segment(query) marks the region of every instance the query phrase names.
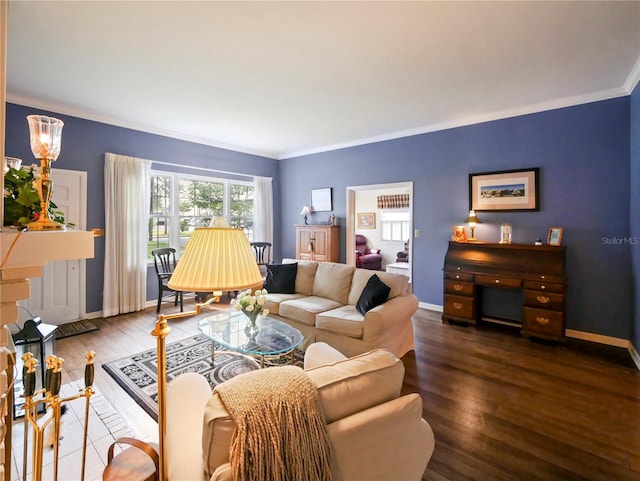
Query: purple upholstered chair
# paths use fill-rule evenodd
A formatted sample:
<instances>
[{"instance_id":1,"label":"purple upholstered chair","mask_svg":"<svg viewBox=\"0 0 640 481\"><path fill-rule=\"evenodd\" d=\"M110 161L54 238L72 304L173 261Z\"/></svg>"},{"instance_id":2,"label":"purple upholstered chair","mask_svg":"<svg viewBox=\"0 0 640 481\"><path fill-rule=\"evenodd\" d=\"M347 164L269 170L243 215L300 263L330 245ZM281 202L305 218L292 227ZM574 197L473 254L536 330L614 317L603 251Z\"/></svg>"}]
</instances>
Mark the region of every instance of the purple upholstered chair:
<instances>
[{"instance_id":1,"label":"purple upholstered chair","mask_svg":"<svg viewBox=\"0 0 640 481\"><path fill-rule=\"evenodd\" d=\"M365 236L356 233L356 267L374 270L382 270L382 256L379 249L369 249L367 246L367 241Z\"/></svg>"}]
</instances>

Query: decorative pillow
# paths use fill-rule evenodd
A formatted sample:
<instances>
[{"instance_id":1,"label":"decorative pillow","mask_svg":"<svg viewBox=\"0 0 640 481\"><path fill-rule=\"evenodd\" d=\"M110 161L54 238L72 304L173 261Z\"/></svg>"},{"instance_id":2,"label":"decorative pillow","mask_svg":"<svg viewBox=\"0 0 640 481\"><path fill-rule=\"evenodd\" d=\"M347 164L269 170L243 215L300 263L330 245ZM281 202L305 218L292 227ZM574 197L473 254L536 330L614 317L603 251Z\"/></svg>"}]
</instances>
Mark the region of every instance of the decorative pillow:
<instances>
[{"instance_id":1,"label":"decorative pillow","mask_svg":"<svg viewBox=\"0 0 640 481\"><path fill-rule=\"evenodd\" d=\"M297 272L297 263L289 263L287 264L275 264L267 265L267 273L264 288L270 293L295 294L295 283Z\"/></svg>"},{"instance_id":2,"label":"decorative pillow","mask_svg":"<svg viewBox=\"0 0 640 481\"><path fill-rule=\"evenodd\" d=\"M373 275L369 279L358 300L356 306L357 311L364 316L368 310L382 304L386 301L390 291L390 287L383 283L377 275Z\"/></svg>"}]
</instances>

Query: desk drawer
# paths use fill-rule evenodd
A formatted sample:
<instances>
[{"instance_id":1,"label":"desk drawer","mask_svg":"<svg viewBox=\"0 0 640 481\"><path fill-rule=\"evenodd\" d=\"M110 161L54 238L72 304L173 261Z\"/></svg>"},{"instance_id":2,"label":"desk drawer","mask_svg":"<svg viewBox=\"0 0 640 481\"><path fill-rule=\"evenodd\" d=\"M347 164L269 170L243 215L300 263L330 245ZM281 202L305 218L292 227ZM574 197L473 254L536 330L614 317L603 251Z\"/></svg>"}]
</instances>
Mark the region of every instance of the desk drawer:
<instances>
[{"instance_id":1,"label":"desk drawer","mask_svg":"<svg viewBox=\"0 0 640 481\"><path fill-rule=\"evenodd\" d=\"M523 282L519 279L497 276L477 275L475 280L476 284L488 286L493 286L509 288L520 288Z\"/></svg>"},{"instance_id":2,"label":"desk drawer","mask_svg":"<svg viewBox=\"0 0 640 481\"><path fill-rule=\"evenodd\" d=\"M444 294L444 314L449 316L467 319L471 320L475 320L476 315L475 310L475 302L473 297L465 297L448 294Z\"/></svg>"},{"instance_id":3,"label":"desk drawer","mask_svg":"<svg viewBox=\"0 0 640 481\"><path fill-rule=\"evenodd\" d=\"M546 291L538 291L528 290L524 289L524 302L525 306L535 307L543 309L562 311L564 306L564 295Z\"/></svg>"},{"instance_id":4,"label":"desk drawer","mask_svg":"<svg viewBox=\"0 0 640 481\"><path fill-rule=\"evenodd\" d=\"M559 340L564 338L564 316L562 312L553 311L528 307L524 307L524 316L522 330L524 334L535 337L537 336L548 339L554 339Z\"/></svg>"},{"instance_id":5,"label":"desk drawer","mask_svg":"<svg viewBox=\"0 0 640 481\"><path fill-rule=\"evenodd\" d=\"M524 288L526 289L542 291L557 293L564 293L565 289L564 284L554 283L550 283L542 281L524 281Z\"/></svg>"},{"instance_id":6,"label":"desk drawer","mask_svg":"<svg viewBox=\"0 0 640 481\"><path fill-rule=\"evenodd\" d=\"M452 272L446 271L444 274L445 279L451 279L463 281L471 282L475 279L473 274L462 273L458 272Z\"/></svg>"},{"instance_id":7,"label":"desk drawer","mask_svg":"<svg viewBox=\"0 0 640 481\"><path fill-rule=\"evenodd\" d=\"M457 280L445 279L444 286L446 293L463 296L473 296L475 289L475 285L471 282L466 282Z\"/></svg>"}]
</instances>

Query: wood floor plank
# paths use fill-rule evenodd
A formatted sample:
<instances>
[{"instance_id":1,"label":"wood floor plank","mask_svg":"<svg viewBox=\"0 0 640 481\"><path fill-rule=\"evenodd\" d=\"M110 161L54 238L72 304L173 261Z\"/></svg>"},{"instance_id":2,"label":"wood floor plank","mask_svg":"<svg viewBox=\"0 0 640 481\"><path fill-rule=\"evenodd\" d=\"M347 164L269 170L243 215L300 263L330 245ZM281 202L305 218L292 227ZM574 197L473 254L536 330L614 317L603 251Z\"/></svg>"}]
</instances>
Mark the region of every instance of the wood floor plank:
<instances>
[{"instance_id":1,"label":"wood floor plank","mask_svg":"<svg viewBox=\"0 0 640 481\"><path fill-rule=\"evenodd\" d=\"M558 344L531 342L512 329L482 325L477 328L443 324L438 313L421 309L414 318L415 350L404 356L405 378L402 393L418 392L423 400L423 415L433 428L437 446L423 477L424 481L492 480L500 481L639 480L640 476L640 372L633 365L626 351L573 340ZM156 346L156 338L151 335L157 316L153 307L142 312L95 320L100 330L59 340L57 344L58 354L65 359L63 374L65 382L83 377L86 350L96 350L96 384L141 439L157 439L157 425L115 382L100 366L104 363ZM167 342L197 334L197 326L192 317L168 321L171 329ZM164 315L179 310L167 302L162 308ZM185 299L185 311L193 308L193 301Z\"/></svg>"}]
</instances>

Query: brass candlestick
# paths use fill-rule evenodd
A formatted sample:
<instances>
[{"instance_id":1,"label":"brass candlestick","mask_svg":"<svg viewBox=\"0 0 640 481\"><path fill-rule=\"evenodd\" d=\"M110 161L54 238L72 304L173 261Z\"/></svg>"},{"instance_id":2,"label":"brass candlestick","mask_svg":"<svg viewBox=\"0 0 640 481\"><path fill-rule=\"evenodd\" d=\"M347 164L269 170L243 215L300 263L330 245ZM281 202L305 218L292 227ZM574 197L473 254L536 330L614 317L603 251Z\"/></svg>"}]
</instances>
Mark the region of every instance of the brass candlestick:
<instances>
[{"instance_id":1,"label":"brass candlestick","mask_svg":"<svg viewBox=\"0 0 640 481\"><path fill-rule=\"evenodd\" d=\"M35 115L31 115L27 117L29 123L31 148L34 155L41 163L38 177L35 183L40 199L41 210L38 220L27 224L28 230L64 230L65 226L50 219L49 208L51 198L53 182L50 178L51 163L56 160L60 152L62 128L64 124L61 120L50 117Z\"/></svg>"}]
</instances>

